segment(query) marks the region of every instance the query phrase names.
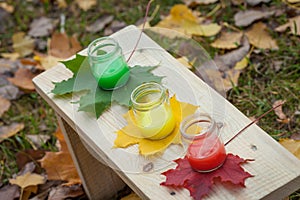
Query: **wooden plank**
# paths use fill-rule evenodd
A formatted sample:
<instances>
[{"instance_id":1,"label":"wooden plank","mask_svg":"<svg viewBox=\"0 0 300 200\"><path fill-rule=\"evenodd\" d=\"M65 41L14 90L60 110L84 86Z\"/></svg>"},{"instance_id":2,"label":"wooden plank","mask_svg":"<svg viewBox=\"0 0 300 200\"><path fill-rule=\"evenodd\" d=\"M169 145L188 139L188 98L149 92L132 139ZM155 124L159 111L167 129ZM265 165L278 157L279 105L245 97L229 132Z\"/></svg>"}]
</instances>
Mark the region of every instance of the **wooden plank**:
<instances>
[{"instance_id":1,"label":"wooden plank","mask_svg":"<svg viewBox=\"0 0 300 200\"><path fill-rule=\"evenodd\" d=\"M70 149L70 153L75 164L78 172L83 184L86 193L89 199L93 200L104 199L110 199L116 195L118 191L125 187L125 184L113 170L101 162L99 162L100 159L96 156L91 155L91 150L87 150L87 148L84 143L78 135L61 117L57 115L58 121L63 133L69 149Z\"/></svg>"},{"instance_id":2,"label":"wooden plank","mask_svg":"<svg viewBox=\"0 0 300 200\"><path fill-rule=\"evenodd\" d=\"M56 97L50 92L54 87L52 82L68 79L72 74L61 64L36 77L34 80L37 90L43 97L72 127L84 140L94 152L121 176L124 181L141 197L145 199L188 199L188 190L176 190L176 195L170 195L172 189L158 185L165 179L160 173L176 166L170 161L184 155L184 149L179 145L171 145L163 155L148 158L138 155L138 150L136 146L130 147L126 149L112 148L115 137L115 132L126 124L122 116L127 110L115 104L97 120L93 119L89 114L82 112L77 112L78 105L69 102L78 100L78 96L68 97ZM255 124L234 140L226 147L227 151L245 158L252 158L256 161L244 165L245 170L256 176L246 180L246 188L229 189L219 184L213 186L212 191L206 199L259 199L273 197L280 198L286 196L299 188L300 174L300 161ZM200 106L200 110L209 114L219 121L223 121L225 125L222 130L222 134L224 141L228 140L239 130L251 121L231 104L187 69L157 44L144 34L137 50L130 62L131 66L135 64L146 65L154 65L160 63L159 67L153 72L158 75L166 76L163 81L165 86L182 101L191 103ZM133 26L129 26L111 36L118 41L127 57L134 46L140 31ZM152 171L148 173L143 172L143 167L151 162L154 166ZM86 50L81 53L86 55Z\"/></svg>"}]
</instances>

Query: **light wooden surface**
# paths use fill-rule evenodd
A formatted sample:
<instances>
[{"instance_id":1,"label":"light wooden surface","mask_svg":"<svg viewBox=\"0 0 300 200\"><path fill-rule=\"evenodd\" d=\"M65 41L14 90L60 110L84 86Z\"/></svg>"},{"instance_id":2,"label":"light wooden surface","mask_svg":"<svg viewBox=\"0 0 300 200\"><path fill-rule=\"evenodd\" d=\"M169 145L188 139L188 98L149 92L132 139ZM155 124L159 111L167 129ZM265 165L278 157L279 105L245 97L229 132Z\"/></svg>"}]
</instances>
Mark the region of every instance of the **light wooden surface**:
<instances>
[{"instance_id":1,"label":"light wooden surface","mask_svg":"<svg viewBox=\"0 0 300 200\"><path fill-rule=\"evenodd\" d=\"M77 132L86 148L91 150L91 154L96 154L96 156L110 167L143 199L189 199L189 192L184 189L173 189L158 185L166 179L160 173L176 166L170 161L183 155L183 148L179 145L171 145L163 155L149 158L144 158L139 155L136 145L126 149L112 148L114 140L116 136L114 132L123 127L125 122L121 115L127 110L115 104L97 120L86 113L77 111L79 105L70 102L78 100L78 96L56 97L50 92L54 86L52 82L59 82L73 75L61 64L35 77L34 82L38 92L73 129ZM246 188L225 186L221 184L215 184L206 199L280 199L300 188L300 161L256 125L253 125L228 145L226 150L243 158L251 158L256 160L246 164L242 167L255 177L246 179ZM138 50L130 61L131 66L135 64L146 65L153 65L161 63L154 73L166 77L162 80L165 86L182 101L198 105L201 111L211 114L216 119L225 123L222 131L222 135L225 142L231 138L235 133L251 121L232 105L198 78L147 36L143 34ZM112 35L118 41L126 57L133 48L140 32L134 26L130 26ZM151 172L143 173L143 167L151 161L154 167ZM88 166L79 166L79 171ZM171 191L175 191L176 195L170 195ZM80 54L86 54L85 50Z\"/></svg>"}]
</instances>

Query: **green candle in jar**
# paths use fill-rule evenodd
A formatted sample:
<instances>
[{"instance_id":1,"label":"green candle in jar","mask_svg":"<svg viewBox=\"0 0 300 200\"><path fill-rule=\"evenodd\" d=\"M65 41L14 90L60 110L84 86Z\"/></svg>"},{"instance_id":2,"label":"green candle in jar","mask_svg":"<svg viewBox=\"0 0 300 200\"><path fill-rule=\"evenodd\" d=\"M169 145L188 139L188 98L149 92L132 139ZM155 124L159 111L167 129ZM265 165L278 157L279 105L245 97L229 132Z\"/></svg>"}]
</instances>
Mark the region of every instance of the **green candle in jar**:
<instances>
[{"instance_id":1,"label":"green candle in jar","mask_svg":"<svg viewBox=\"0 0 300 200\"><path fill-rule=\"evenodd\" d=\"M110 90L121 87L126 84L129 78L130 73L129 68L122 53L122 50L117 42L112 38L107 37L103 37L95 40L89 45L88 50L88 57L91 68L93 75L97 81L99 86L103 89Z\"/></svg>"}]
</instances>

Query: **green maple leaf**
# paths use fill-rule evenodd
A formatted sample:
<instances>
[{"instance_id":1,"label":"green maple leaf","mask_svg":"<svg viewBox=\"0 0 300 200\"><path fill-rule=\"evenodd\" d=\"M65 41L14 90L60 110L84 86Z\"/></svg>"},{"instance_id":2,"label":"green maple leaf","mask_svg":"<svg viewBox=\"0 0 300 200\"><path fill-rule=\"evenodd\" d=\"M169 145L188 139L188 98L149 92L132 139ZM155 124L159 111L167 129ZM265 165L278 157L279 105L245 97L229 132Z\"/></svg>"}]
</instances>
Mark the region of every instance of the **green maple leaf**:
<instances>
[{"instance_id":1,"label":"green maple leaf","mask_svg":"<svg viewBox=\"0 0 300 200\"><path fill-rule=\"evenodd\" d=\"M58 83L54 83L56 87L52 90L53 94L62 95L75 92L84 91L88 92L80 98L79 103L80 104L79 111L83 111L90 112L95 114L97 118L115 102L121 105L128 107L130 106L130 96L132 91L139 85L143 83L152 81L156 82L160 82L163 77L159 77L152 74L151 71L157 67L144 67L137 65L130 68L130 77L126 85L120 88L113 90L104 90L99 87L98 86L97 82L93 76L86 56L79 55L77 54L75 59L63 62L64 65L74 73L73 77L69 79Z\"/></svg>"}]
</instances>

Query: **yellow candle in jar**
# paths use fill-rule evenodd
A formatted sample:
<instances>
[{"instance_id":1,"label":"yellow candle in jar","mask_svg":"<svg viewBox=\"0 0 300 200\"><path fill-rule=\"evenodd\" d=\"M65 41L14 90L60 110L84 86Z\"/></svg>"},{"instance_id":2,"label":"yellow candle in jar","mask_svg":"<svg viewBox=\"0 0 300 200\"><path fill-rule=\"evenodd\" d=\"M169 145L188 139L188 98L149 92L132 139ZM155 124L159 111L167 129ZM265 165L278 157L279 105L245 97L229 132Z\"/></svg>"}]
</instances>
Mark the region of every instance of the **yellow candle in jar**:
<instances>
[{"instance_id":1,"label":"yellow candle in jar","mask_svg":"<svg viewBox=\"0 0 300 200\"><path fill-rule=\"evenodd\" d=\"M145 83L139 86L132 92L131 97L132 104L134 113L135 122L139 129L142 137L154 140L158 140L166 137L171 133L175 126L175 119L173 115L171 107L169 102L167 90L158 83L150 82L152 83Z\"/></svg>"},{"instance_id":2,"label":"yellow candle in jar","mask_svg":"<svg viewBox=\"0 0 300 200\"><path fill-rule=\"evenodd\" d=\"M173 115L172 111L170 107L164 104L162 104L155 108L145 112L139 112L138 116L137 117L137 121L136 121L139 128L143 137L151 139L156 140L162 139L166 137L171 133L175 126L175 119Z\"/></svg>"}]
</instances>

